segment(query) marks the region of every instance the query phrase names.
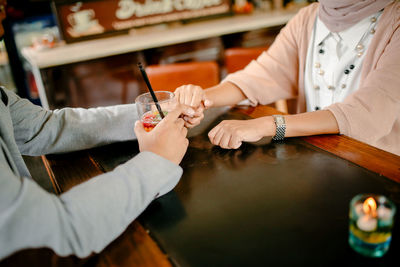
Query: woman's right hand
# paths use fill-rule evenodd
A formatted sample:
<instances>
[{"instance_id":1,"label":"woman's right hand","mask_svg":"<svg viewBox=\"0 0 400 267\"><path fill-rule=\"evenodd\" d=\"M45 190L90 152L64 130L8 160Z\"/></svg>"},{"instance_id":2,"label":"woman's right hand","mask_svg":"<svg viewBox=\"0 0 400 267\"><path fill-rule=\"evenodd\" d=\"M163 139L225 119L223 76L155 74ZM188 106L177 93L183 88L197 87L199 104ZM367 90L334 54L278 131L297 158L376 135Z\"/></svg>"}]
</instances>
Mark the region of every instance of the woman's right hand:
<instances>
[{"instance_id":1,"label":"woman's right hand","mask_svg":"<svg viewBox=\"0 0 400 267\"><path fill-rule=\"evenodd\" d=\"M176 98L179 103L190 107L194 110L194 114L190 115L186 113L183 118L185 121L185 127L192 128L198 125L204 117L204 110L212 106L212 101L207 98L205 93L202 87L194 85L188 84L190 85L184 85L177 88L174 93Z\"/></svg>"}]
</instances>

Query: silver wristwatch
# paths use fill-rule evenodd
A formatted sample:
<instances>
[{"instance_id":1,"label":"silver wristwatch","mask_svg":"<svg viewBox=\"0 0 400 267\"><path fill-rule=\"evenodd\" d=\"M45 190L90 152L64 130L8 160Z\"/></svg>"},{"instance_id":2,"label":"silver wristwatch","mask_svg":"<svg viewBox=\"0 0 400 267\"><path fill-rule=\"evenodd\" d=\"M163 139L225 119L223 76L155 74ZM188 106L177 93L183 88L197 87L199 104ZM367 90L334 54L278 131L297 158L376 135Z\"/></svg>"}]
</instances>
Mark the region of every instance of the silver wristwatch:
<instances>
[{"instance_id":1,"label":"silver wristwatch","mask_svg":"<svg viewBox=\"0 0 400 267\"><path fill-rule=\"evenodd\" d=\"M273 115L274 120L276 127L276 133L274 137L271 139L276 140L283 140L285 136L286 126L285 120L284 116L280 115Z\"/></svg>"}]
</instances>

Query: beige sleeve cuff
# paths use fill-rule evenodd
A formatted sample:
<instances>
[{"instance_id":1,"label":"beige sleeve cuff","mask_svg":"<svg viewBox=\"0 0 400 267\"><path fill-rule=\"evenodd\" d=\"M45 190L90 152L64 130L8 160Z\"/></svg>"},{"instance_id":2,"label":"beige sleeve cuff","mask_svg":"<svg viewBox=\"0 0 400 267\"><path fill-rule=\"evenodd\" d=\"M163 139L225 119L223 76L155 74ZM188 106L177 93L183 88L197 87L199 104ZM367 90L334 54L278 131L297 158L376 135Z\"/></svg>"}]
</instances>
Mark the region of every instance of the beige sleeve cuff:
<instances>
[{"instance_id":1,"label":"beige sleeve cuff","mask_svg":"<svg viewBox=\"0 0 400 267\"><path fill-rule=\"evenodd\" d=\"M334 116L338 124L339 129L339 133L344 135L349 136L351 135L351 129L350 124L347 119L345 114L341 108L340 109L340 104L336 103L338 104L333 104L325 108L325 109L331 111Z\"/></svg>"}]
</instances>

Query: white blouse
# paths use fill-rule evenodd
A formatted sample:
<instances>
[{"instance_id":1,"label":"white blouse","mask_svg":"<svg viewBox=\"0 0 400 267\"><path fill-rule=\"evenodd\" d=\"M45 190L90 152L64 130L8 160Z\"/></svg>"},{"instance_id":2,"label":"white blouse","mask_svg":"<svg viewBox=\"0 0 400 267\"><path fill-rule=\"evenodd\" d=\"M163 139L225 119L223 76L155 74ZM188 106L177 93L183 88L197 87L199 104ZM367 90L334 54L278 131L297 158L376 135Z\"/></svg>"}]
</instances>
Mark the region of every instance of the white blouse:
<instances>
[{"instance_id":1,"label":"white blouse","mask_svg":"<svg viewBox=\"0 0 400 267\"><path fill-rule=\"evenodd\" d=\"M358 89L361 75L361 68L366 52L374 33L381 11L362 20L344 31L337 33L332 33L317 16L307 53L305 72L305 92L307 107L307 111L313 111L322 109L334 103L343 101L348 95L354 92Z\"/></svg>"}]
</instances>

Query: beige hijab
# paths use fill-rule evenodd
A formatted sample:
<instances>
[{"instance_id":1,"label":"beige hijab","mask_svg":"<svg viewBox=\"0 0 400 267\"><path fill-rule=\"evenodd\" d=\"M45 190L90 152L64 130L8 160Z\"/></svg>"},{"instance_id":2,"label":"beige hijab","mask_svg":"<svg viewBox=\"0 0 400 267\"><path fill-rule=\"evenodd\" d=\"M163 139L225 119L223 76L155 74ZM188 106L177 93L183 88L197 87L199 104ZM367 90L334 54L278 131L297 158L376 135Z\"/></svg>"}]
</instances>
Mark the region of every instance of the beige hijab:
<instances>
[{"instance_id":1,"label":"beige hijab","mask_svg":"<svg viewBox=\"0 0 400 267\"><path fill-rule=\"evenodd\" d=\"M382 9L394 0L319 0L320 4L319 6L318 15L321 20L331 32L339 32L344 30L353 25L359 21L375 13Z\"/></svg>"}]
</instances>

